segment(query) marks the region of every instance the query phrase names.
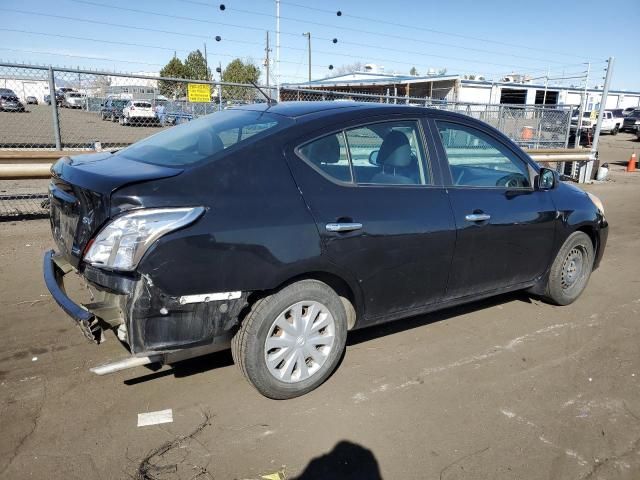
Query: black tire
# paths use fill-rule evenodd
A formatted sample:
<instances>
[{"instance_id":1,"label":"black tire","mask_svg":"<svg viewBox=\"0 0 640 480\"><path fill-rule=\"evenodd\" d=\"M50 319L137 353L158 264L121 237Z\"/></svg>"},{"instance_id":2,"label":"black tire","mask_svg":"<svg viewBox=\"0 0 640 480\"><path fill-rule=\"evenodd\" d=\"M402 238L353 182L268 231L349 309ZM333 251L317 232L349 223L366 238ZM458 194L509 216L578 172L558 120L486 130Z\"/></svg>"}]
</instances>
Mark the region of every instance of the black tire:
<instances>
[{"instance_id":1,"label":"black tire","mask_svg":"<svg viewBox=\"0 0 640 480\"><path fill-rule=\"evenodd\" d=\"M114 123L118 120L117 119L114 113L112 111L110 118L111 122L115 122Z\"/></svg>"},{"instance_id":2,"label":"black tire","mask_svg":"<svg viewBox=\"0 0 640 480\"><path fill-rule=\"evenodd\" d=\"M617 135L619 131L619 126L618 128L617 124L611 132L611 135Z\"/></svg>"},{"instance_id":3,"label":"black tire","mask_svg":"<svg viewBox=\"0 0 640 480\"><path fill-rule=\"evenodd\" d=\"M255 302L232 341L232 353L234 361L250 384L266 397L273 399L288 399L303 395L313 390L323 383L336 368L344 351L347 333L347 315L342 300L327 284L316 280L302 280L286 287L276 293L260 299ZM268 369L265 354L267 336L271 335L273 324L278 317L300 301L318 302L327 308L334 320L334 342L324 362L315 373L303 380L289 383L277 379ZM312 361L310 356L304 362Z\"/></svg>"},{"instance_id":4,"label":"black tire","mask_svg":"<svg viewBox=\"0 0 640 480\"><path fill-rule=\"evenodd\" d=\"M545 294L547 300L557 305L568 305L574 302L585 289L592 271L594 260L594 248L591 238L583 232L579 231L571 234L560 249L551 267Z\"/></svg>"}]
</instances>

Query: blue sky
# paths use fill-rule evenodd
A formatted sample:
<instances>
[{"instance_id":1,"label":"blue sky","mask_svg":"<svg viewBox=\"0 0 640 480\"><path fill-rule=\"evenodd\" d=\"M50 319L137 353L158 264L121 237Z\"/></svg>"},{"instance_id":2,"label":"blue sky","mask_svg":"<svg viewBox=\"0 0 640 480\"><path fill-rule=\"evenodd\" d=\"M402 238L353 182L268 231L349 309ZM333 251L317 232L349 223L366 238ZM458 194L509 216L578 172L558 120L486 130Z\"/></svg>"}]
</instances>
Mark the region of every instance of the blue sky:
<instances>
[{"instance_id":1,"label":"blue sky","mask_svg":"<svg viewBox=\"0 0 640 480\"><path fill-rule=\"evenodd\" d=\"M480 74L492 80L513 72L544 78L549 68L552 78L582 76L588 61L593 62L590 86L603 83L605 61L608 56L616 56L612 88L640 91L640 54L637 34L640 23L640 2L564 1L539 0L535 2L459 0L454 1L398 0L381 2L374 0L326 0L319 2L300 0L281 0L281 75L283 81L303 82L307 75L306 31L312 35L312 78L321 78L335 73L328 66L338 67L358 61L383 65L386 72L407 73L414 65L419 73L446 68L449 74ZM0 30L0 60L134 72L157 72L175 53L182 58L207 42L209 64L226 63L237 56L262 64L266 31L271 30L272 56L275 60L275 0L138 0L134 2L123 0L2 0L3 20ZM584 83L581 78L554 82L568 85Z\"/></svg>"}]
</instances>

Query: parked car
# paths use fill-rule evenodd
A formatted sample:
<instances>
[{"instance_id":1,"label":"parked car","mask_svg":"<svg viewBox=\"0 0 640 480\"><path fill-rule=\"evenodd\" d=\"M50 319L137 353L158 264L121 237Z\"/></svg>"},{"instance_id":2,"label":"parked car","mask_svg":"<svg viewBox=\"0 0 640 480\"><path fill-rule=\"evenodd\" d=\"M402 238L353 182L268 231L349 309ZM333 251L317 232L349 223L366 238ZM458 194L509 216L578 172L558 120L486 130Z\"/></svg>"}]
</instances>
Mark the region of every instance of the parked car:
<instances>
[{"instance_id":1,"label":"parked car","mask_svg":"<svg viewBox=\"0 0 640 480\"><path fill-rule=\"evenodd\" d=\"M149 101L133 100L127 102L122 111L122 115L120 118L120 124L124 125L137 124L157 124L158 120L150 102Z\"/></svg>"},{"instance_id":2,"label":"parked car","mask_svg":"<svg viewBox=\"0 0 640 480\"><path fill-rule=\"evenodd\" d=\"M81 93L73 91L66 91L64 95L62 102L62 107L69 108L81 108L85 107L87 100L85 95Z\"/></svg>"},{"instance_id":3,"label":"parked car","mask_svg":"<svg viewBox=\"0 0 640 480\"><path fill-rule=\"evenodd\" d=\"M609 133L615 136L620 130L623 123L623 117L616 118L611 111L605 110L601 128L601 133ZM583 119L580 127L582 132L589 130L595 130L597 123L597 113L594 117L591 112L583 112ZM578 125L578 115L574 115L571 120L571 124L570 128L571 132L576 132Z\"/></svg>"},{"instance_id":4,"label":"parked car","mask_svg":"<svg viewBox=\"0 0 640 480\"><path fill-rule=\"evenodd\" d=\"M505 292L524 289L559 305L569 305L583 292L593 269L598 267L606 245L608 228L601 200L575 186L561 182L556 171L541 167L503 134L479 120L453 112L396 105L335 102L288 102L277 105L250 105L211 114L161 132L117 152L65 157L54 163L49 191L52 233L58 249L44 256L44 280L54 299L90 339L100 340L106 331L115 329L133 356L92 369L99 375L154 362L169 363L231 346L233 358L252 385L267 397L282 399L305 394L322 384L339 364L349 331L461 304ZM64 292L64 274L78 272L96 295L92 303L81 307Z\"/></svg>"},{"instance_id":5,"label":"parked car","mask_svg":"<svg viewBox=\"0 0 640 480\"><path fill-rule=\"evenodd\" d=\"M624 122L622 127L622 131L634 132L640 125L640 109L636 109L624 118Z\"/></svg>"},{"instance_id":6,"label":"parked car","mask_svg":"<svg viewBox=\"0 0 640 480\"><path fill-rule=\"evenodd\" d=\"M0 93L0 111L15 112L25 112L25 107L24 105L15 94L6 94Z\"/></svg>"},{"instance_id":7,"label":"parked car","mask_svg":"<svg viewBox=\"0 0 640 480\"><path fill-rule=\"evenodd\" d=\"M17 96L13 90L5 88L0 88L0 95L10 96L14 96L17 97Z\"/></svg>"},{"instance_id":8,"label":"parked car","mask_svg":"<svg viewBox=\"0 0 640 480\"><path fill-rule=\"evenodd\" d=\"M58 106L59 105L61 104L63 99L64 99L64 94L60 92L56 92L55 95L57 102ZM46 94L43 98L44 102L48 105L51 105L51 98L50 94Z\"/></svg>"},{"instance_id":9,"label":"parked car","mask_svg":"<svg viewBox=\"0 0 640 480\"><path fill-rule=\"evenodd\" d=\"M110 120L114 122L118 121L123 115L123 109L129 101L121 99L108 98L101 106L100 114L101 120Z\"/></svg>"},{"instance_id":10,"label":"parked car","mask_svg":"<svg viewBox=\"0 0 640 480\"><path fill-rule=\"evenodd\" d=\"M625 117L629 115L635 110L638 108L636 107L628 107L623 110L623 116Z\"/></svg>"},{"instance_id":11,"label":"parked car","mask_svg":"<svg viewBox=\"0 0 640 480\"><path fill-rule=\"evenodd\" d=\"M32 104L37 105L38 103L38 101L36 97L34 96L27 96L26 99L25 98L27 104Z\"/></svg>"}]
</instances>

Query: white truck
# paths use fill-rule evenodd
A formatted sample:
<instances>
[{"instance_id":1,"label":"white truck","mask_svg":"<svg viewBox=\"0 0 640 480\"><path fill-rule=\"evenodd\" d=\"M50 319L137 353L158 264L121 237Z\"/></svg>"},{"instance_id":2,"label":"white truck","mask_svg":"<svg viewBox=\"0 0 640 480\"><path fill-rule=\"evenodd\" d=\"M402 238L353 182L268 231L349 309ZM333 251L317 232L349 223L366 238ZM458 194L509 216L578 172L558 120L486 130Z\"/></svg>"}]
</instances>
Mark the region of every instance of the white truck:
<instances>
[{"instance_id":1,"label":"white truck","mask_svg":"<svg viewBox=\"0 0 640 480\"><path fill-rule=\"evenodd\" d=\"M609 110L605 110L601 128L601 133L609 133L612 135L616 135L622 127L624 119L622 116L618 116ZM598 112L593 110L592 112L584 112L580 129L582 132L590 130L595 131ZM577 131L579 115L577 112L571 119L571 131L573 132Z\"/></svg>"}]
</instances>

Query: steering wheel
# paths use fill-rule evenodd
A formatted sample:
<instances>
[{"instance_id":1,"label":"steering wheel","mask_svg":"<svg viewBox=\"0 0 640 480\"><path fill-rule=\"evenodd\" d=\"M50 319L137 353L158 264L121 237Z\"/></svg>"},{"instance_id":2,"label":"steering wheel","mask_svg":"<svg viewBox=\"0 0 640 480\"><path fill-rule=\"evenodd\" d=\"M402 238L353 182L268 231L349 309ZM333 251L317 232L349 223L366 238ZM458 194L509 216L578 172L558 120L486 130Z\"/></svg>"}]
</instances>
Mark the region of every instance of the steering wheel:
<instances>
[{"instance_id":1,"label":"steering wheel","mask_svg":"<svg viewBox=\"0 0 640 480\"><path fill-rule=\"evenodd\" d=\"M503 186L508 188L512 188L525 187L525 184L523 175L518 173L513 173L504 176L498 179L495 186Z\"/></svg>"}]
</instances>

